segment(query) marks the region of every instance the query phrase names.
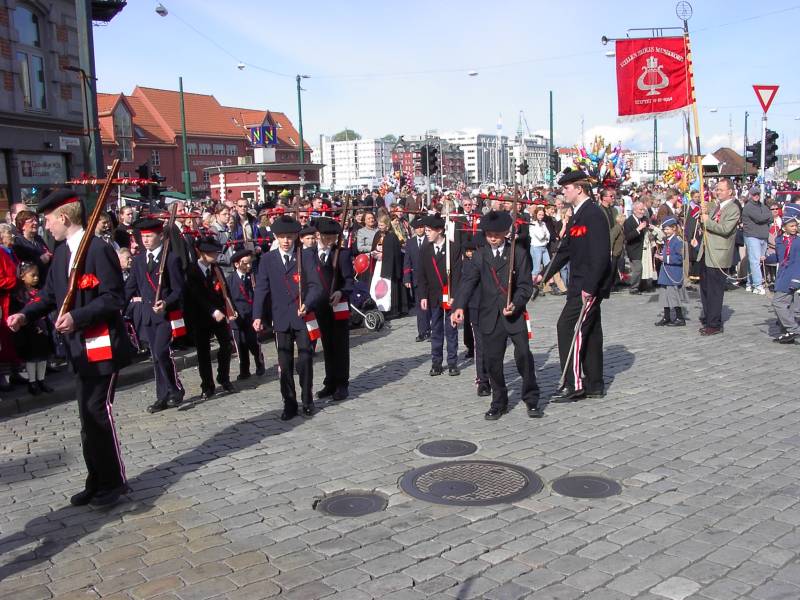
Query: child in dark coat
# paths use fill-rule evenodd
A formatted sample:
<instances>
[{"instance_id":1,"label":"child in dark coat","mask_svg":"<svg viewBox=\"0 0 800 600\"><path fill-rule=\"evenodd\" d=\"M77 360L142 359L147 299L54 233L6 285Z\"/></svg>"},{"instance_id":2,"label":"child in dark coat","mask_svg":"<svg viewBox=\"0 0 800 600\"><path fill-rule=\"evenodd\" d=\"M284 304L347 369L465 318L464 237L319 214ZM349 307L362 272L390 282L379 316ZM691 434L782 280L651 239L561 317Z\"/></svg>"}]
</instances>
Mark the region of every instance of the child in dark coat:
<instances>
[{"instance_id":1,"label":"child in dark coat","mask_svg":"<svg viewBox=\"0 0 800 600\"><path fill-rule=\"evenodd\" d=\"M19 358L25 362L28 378L28 389L30 394L35 395L54 392L52 388L45 383L45 377L47 362L52 354L52 345L47 317L42 317L27 324L14 334L14 342ZM36 264L24 262L19 265L18 272L19 283L12 296L11 314L19 312L26 304L39 301L39 271Z\"/></svg>"}]
</instances>

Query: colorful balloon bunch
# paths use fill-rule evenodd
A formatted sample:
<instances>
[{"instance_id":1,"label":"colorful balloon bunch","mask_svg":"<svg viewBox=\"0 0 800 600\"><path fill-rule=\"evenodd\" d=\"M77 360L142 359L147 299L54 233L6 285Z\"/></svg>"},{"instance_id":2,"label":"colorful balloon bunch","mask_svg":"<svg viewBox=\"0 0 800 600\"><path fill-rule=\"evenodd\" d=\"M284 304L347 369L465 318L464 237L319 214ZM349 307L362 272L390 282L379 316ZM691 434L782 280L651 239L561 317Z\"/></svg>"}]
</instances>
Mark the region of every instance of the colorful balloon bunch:
<instances>
[{"instance_id":1,"label":"colorful balloon bunch","mask_svg":"<svg viewBox=\"0 0 800 600\"><path fill-rule=\"evenodd\" d=\"M662 177L663 182L671 186L675 186L680 192L685 193L689 190L696 178L695 168L691 165L687 164L685 157L681 156L668 166Z\"/></svg>"},{"instance_id":2,"label":"colorful balloon bunch","mask_svg":"<svg viewBox=\"0 0 800 600\"><path fill-rule=\"evenodd\" d=\"M584 147L577 148L578 155L574 160L575 166L585 172L603 186L608 187L617 187L630 177L627 160L619 143L612 149L611 145L605 143L603 136L596 136L589 151Z\"/></svg>"}]
</instances>

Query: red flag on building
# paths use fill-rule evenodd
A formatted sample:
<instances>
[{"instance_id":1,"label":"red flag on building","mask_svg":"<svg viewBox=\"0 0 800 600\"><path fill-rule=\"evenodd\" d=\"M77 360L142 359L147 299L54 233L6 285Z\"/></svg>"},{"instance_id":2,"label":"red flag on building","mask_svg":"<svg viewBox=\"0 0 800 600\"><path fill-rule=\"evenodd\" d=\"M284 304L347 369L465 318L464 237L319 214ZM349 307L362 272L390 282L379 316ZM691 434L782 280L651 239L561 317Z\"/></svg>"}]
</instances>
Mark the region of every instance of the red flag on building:
<instances>
[{"instance_id":1,"label":"red flag on building","mask_svg":"<svg viewBox=\"0 0 800 600\"><path fill-rule=\"evenodd\" d=\"M617 80L618 96L618 113L621 120L640 119L666 115L684 108L694 101L694 92L691 79L687 43L683 37L663 37L655 38L621 39L616 41Z\"/></svg>"}]
</instances>

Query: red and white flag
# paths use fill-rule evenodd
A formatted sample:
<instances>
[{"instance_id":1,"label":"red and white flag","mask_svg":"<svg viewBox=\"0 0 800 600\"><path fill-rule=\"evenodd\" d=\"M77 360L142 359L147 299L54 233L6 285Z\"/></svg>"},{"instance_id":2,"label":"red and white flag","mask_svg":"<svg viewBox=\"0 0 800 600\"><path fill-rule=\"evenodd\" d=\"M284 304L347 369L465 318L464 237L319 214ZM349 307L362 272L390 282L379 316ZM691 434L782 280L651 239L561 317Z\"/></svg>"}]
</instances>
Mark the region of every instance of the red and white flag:
<instances>
[{"instance_id":1,"label":"red and white flag","mask_svg":"<svg viewBox=\"0 0 800 600\"><path fill-rule=\"evenodd\" d=\"M526 310L524 313L528 337L529 340L533 339L533 335L532 326L529 314Z\"/></svg>"},{"instance_id":2,"label":"red and white flag","mask_svg":"<svg viewBox=\"0 0 800 600\"><path fill-rule=\"evenodd\" d=\"M167 314L170 323L172 334L172 338L175 339L186 335L187 331L184 319L183 312L180 310L169 311L168 316Z\"/></svg>"},{"instance_id":3,"label":"red and white flag","mask_svg":"<svg viewBox=\"0 0 800 600\"><path fill-rule=\"evenodd\" d=\"M694 102L694 91L692 86L691 67L688 58L688 42L682 37L620 39L616 41L616 67L618 98L618 110L619 120L631 120L665 116L679 111Z\"/></svg>"},{"instance_id":4,"label":"red and white flag","mask_svg":"<svg viewBox=\"0 0 800 600\"><path fill-rule=\"evenodd\" d=\"M334 320L350 320L350 312L349 303L344 300L332 306L333 307Z\"/></svg>"},{"instance_id":5,"label":"red and white flag","mask_svg":"<svg viewBox=\"0 0 800 600\"><path fill-rule=\"evenodd\" d=\"M112 359L112 352L109 329L107 323L99 323L85 328L83 333L87 352L87 358L89 362L99 362Z\"/></svg>"},{"instance_id":6,"label":"red and white flag","mask_svg":"<svg viewBox=\"0 0 800 600\"><path fill-rule=\"evenodd\" d=\"M444 283L442 290L442 308L445 310L451 310L451 299L449 293L448 285Z\"/></svg>"},{"instance_id":7,"label":"red and white flag","mask_svg":"<svg viewBox=\"0 0 800 600\"><path fill-rule=\"evenodd\" d=\"M304 317L310 340L313 341L320 339L321 335L321 331L317 322L315 314L312 312L308 312Z\"/></svg>"}]
</instances>

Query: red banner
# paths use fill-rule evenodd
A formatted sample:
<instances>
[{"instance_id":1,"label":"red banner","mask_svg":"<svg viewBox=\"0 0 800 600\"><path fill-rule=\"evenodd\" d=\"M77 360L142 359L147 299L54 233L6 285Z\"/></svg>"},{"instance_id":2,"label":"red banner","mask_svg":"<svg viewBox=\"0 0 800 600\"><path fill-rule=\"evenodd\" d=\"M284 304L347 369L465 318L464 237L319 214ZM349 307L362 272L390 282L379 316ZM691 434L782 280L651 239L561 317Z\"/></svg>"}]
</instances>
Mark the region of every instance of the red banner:
<instances>
[{"instance_id":1,"label":"red banner","mask_svg":"<svg viewBox=\"0 0 800 600\"><path fill-rule=\"evenodd\" d=\"M683 37L654 38L622 39L616 41L617 80L618 94L618 113L620 118L625 119L647 118L661 115L684 108L693 102L693 90L691 85L690 66L687 58L688 50Z\"/></svg>"}]
</instances>

